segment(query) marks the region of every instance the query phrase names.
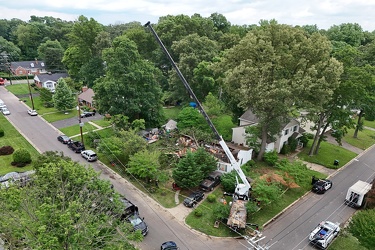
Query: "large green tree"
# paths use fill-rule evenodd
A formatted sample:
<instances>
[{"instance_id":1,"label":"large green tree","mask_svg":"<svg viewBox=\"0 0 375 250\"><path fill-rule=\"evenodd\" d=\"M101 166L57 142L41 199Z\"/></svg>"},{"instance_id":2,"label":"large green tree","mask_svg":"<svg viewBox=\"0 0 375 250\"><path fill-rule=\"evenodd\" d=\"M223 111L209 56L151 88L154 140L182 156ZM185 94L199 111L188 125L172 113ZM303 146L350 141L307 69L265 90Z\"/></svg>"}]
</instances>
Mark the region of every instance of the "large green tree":
<instances>
[{"instance_id":1,"label":"large green tree","mask_svg":"<svg viewBox=\"0 0 375 250\"><path fill-rule=\"evenodd\" d=\"M56 90L55 88L55 93L53 96L53 100L55 108L60 111L65 111L73 108L77 105L76 99L71 90L68 86L63 78L60 78L57 83Z\"/></svg>"},{"instance_id":2,"label":"large green tree","mask_svg":"<svg viewBox=\"0 0 375 250\"><path fill-rule=\"evenodd\" d=\"M237 102L239 107L245 110L250 108L258 118L261 126L261 147L257 159L262 159L267 144L267 140L278 134L283 125L289 120L294 110L301 108L305 108L313 112L320 110L322 106L332 95L334 90L338 85L341 72L341 64L330 56L331 44L327 39L318 33L307 36L303 29L279 24L273 20L269 22L264 21L257 29L252 29L239 44L228 51L223 59L218 65L218 71L225 72L224 82L227 88L227 94L232 97L232 102Z\"/></svg>"},{"instance_id":3,"label":"large green tree","mask_svg":"<svg viewBox=\"0 0 375 250\"><path fill-rule=\"evenodd\" d=\"M96 105L99 113L108 113L112 115L121 114L125 115L129 118L130 122L137 119L144 119L147 127L160 125L163 120L163 115L161 99L162 94L158 80L161 79L161 72L149 62L141 58L139 54L135 43L125 36L122 36L115 39L111 48L104 50L103 54L103 58L106 62L106 75L96 81L94 88Z\"/></svg>"},{"instance_id":4,"label":"large green tree","mask_svg":"<svg viewBox=\"0 0 375 250\"><path fill-rule=\"evenodd\" d=\"M375 240L375 209L370 209L362 211L361 211L354 215L350 223L349 231L358 239L361 245L366 247L369 249L373 249Z\"/></svg>"},{"instance_id":5,"label":"large green tree","mask_svg":"<svg viewBox=\"0 0 375 250\"><path fill-rule=\"evenodd\" d=\"M144 150L138 152L131 156L130 157L127 170L130 173L134 175L138 178L148 181L154 180L158 180L158 176L160 175L160 165L159 160L160 152L156 151L152 151Z\"/></svg>"},{"instance_id":6,"label":"large green tree","mask_svg":"<svg viewBox=\"0 0 375 250\"><path fill-rule=\"evenodd\" d=\"M0 229L2 233L1 237L6 243L10 249L128 249L136 249L129 241L142 238L139 232L132 233L132 226L128 223L121 221L120 216L124 208L117 195L110 187L109 183L98 178L98 174L91 168L86 168L67 158L59 156L52 152L48 152L38 158L34 165L36 172L32 177L32 184L20 189L16 185L9 188L0 190L0 203L2 208L0 212Z\"/></svg>"},{"instance_id":7,"label":"large green tree","mask_svg":"<svg viewBox=\"0 0 375 250\"><path fill-rule=\"evenodd\" d=\"M40 59L44 61L48 70L63 70L64 68L62 61L64 50L59 41L55 40L53 41L49 40L44 43L40 44L38 48L38 54Z\"/></svg>"},{"instance_id":8,"label":"large green tree","mask_svg":"<svg viewBox=\"0 0 375 250\"><path fill-rule=\"evenodd\" d=\"M173 178L178 186L182 188L188 188L186 189L192 188L198 186L204 177L204 176L198 164L195 159L194 154L195 153L189 152L178 162L178 163L176 167L173 171Z\"/></svg>"}]
</instances>

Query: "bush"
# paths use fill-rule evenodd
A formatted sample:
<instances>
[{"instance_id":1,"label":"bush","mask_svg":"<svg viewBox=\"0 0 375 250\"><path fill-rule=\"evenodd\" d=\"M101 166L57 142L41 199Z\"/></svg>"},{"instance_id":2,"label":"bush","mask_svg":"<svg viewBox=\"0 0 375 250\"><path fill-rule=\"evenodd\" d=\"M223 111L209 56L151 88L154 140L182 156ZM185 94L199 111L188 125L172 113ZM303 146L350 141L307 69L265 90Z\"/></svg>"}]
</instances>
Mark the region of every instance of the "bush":
<instances>
[{"instance_id":1,"label":"bush","mask_svg":"<svg viewBox=\"0 0 375 250\"><path fill-rule=\"evenodd\" d=\"M21 167L26 165L27 164L31 163L31 154L25 149L19 149L15 151L13 155L13 160L12 165Z\"/></svg>"},{"instance_id":2,"label":"bush","mask_svg":"<svg viewBox=\"0 0 375 250\"><path fill-rule=\"evenodd\" d=\"M298 140L292 137L289 137L288 140L288 144L290 148L290 152L295 152L298 144Z\"/></svg>"},{"instance_id":3,"label":"bush","mask_svg":"<svg viewBox=\"0 0 375 250\"><path fill-rule=\"evenodd\" d=\"M216 200L216 195L212 194L209 194L207 197L207 201L211 203L214 203Z\"/></svg>"},{"instance_id":4,"label":"bush","mask_svg":"<svg viewBox=\"0 0 375 250\"><path fill-rule=\"evenodd\" d=\"M0 155L9 155L13 153L14 151L13 147L9 146L4 146L0 148Z\"/></svg>"},{"instance_id":5,"label":"bush","mask_svg":"<svg viewBox=\"0 0 375 250\"><path fill-rule=\"evenodd\" d=\"M0 129L0 137L3 137L5 134L3 129L1 127Z\"/></svg>"},{"instance_id":6,"label":"bush","mask_svg":"<svg viewBox=\"0 0 375 250\"><path fill-rule=\"evenodd\" d=\"M203 211L199 208L198 208L194 210L194 215L197 217L201 217L203 215Z\"/></svg>"},{"instance_id":7,"label":"bush","mask_svg":"<svg viewBox=\"0 0 375 250\"><path fill-rule=\"evenodd\" d=\"M225 173L220 177L221 181L221 185L222 185L224 191L229 193L233 193L235 191L236 181L236 175L237 177L236 171L231 171L233 172Z\"/></svg>"},{"instance_id":8,"label":"bush","mask_svg":"<svg viewBox=\"0 0 375 250\"><path fill-rule=\"evenodd\" d=\"M289 145L288 144L284 144L280 152L280 154L286 155L290 153L291 151L291 149Z\"/></svg>"},{"instance_id":9,"label":"bush","mask_svg":"<svg viewBox=\"0 0 375 250\"><path fill-rule=\"evenodd\" d=\"M265 162L270 166L275 166L276 162L277 164L278 159L278 155L276 151L272 151L270 152L266 152L263 157L264 162Z\"/></svg>"},{"instance_id":10,"label":"bush","mask_svg":"<svg viewBox=\"0 0 375 250\"><path fill-rule=\"evenodd\" d=\"M223 220L229 217L230 210L230 206L229 205L225 205L221 203L218 203L214 206L213 211L213 215L215 220Z\"/></svg>"}]
</instances>

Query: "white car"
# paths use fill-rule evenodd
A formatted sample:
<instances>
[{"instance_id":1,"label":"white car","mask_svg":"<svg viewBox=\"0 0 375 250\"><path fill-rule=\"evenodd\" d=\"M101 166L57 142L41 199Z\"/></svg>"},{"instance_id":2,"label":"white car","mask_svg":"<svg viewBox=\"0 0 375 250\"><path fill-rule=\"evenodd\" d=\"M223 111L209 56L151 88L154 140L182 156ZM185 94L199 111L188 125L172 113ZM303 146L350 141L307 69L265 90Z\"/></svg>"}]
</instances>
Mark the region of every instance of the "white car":
<instances>
[{"instance_id":1,"label":"white car","mask_svg":"<svg viewBox=\"0 0 375 250\"><path fill-rule=\"evenodd\" d=\"M340 230L340 228L339 223L335 223L328 221L323 221L310 233L309 240L313 245L323 249L326 249L328 246L338 234Z\"/></svg>"},{"instance_id":2,"label":"white car","mask_svg":"<svg viewBox=\"0 0 375 250\"><path fill-rule=\"evenodd\" d=\"M5 107L4 106L1 110L1 112L5 115L10 115L10 111Z\"/></svg>"},{"instance_id":3,"label":"white car","mask_svg":"<svg viewBox=\"0 0 375 250\"><path fill-rule=\"evenodd\" d=\"M31 116L37 116L38 114L36 110L28 110L27 113Z\"/></svg>"},{"instance_id":4,"label":"white car","mask_svg":"<svg viewBox=\"0 0 375 250\"><path fill-rule=\"evenodd\" d=\"M97 155L94 151L90 150L83 150L85 151L81 151L81 156L87 160L88 161L96 161L97 159Z\"/></svg>"}]
</instances>

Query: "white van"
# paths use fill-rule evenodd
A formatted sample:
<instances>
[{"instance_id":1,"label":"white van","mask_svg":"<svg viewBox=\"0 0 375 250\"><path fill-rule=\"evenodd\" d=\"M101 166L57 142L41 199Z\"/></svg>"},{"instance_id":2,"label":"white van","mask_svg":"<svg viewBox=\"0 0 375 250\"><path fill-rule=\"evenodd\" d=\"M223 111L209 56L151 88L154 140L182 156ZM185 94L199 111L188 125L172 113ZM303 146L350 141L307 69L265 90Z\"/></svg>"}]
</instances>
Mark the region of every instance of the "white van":
<instances>
[{"instance_id":1,"label":"white van","mask_svg":"<svg viewBox=\"0 0 375 250\"><path fill-rule=\"evenodd\" d=\"M346 196L345 203L349 206L357 208L359 208L363 206L365 202L365 197L368 192L371 188L371 184L360 180L353 185L349 188Z\"/></svg>"},{"instance_id":2,"label":"white van","mask_svg":"<svg viewBox=\"0 0 375 250\"><path fill-rule=\"evenodd\" d=\"M85 150L81 152L81 156L87 160L88 161L96 161L97 159L97 155L94 151L90 150Z\"/></svg>"}]
</instances>

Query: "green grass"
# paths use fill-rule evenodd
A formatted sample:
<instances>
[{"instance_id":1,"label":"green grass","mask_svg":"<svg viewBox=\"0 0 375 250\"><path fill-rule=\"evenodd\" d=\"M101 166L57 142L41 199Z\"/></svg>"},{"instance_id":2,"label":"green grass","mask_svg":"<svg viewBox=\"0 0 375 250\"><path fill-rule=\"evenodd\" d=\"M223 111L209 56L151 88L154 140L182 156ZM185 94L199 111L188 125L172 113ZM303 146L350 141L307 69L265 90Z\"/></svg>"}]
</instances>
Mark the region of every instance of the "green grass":
<instances>
[{"instance_id":1,"label":"green grass","mask_svg":"<svg viewBox=\"0 0 375 250\"><path fill-rule=\"evenodd\" d=\"M107 127L111 125L111 122L107 120L102 119L100 120L94 120L90 121L102 127Z\"/></svg>"},{"instance_id":2,"label":"green grass","mask_svg":"<svg viewBox=\"0 0 375 250\"><path fill-rule=\"evenodd\" d=\"M12 126L4 116L0 116L0 121L1 127L5 133L4 137L0 137L0 147L5 146L12 146L15 150L23 148L29 151L33 160L35 160L39 154L39 152ZM13 156L11 155L2 156L0 156L0 175L3 175L9 172L16 171L22 172L27 171L32 169L31 164L21 168L12 166L11 163L13 160Z\"/></svg>"},{"instance_id":3,"label":"green grass","mask_svg":"<svg viewBox=\"0 0 375 250\"><path fill-rule=\"evenodd\" d=\"M75 125L63 128L60 129L61 132L70 137L77 135L80 135L80 127L77 120L77 125ZM84 133L92 131L98 128L92 125L87 122L86 122L82 128L82 133Z\"/></svg>"},{"instance_id":4,"label":"green grass","mask_svg":"<svg viewBox=\"0 0 375 250\"><path fill-rule=\"evenodd\" d=\"M176 121L177 119L177 117L180 111L181 111L181 107L177 107L176 106L172 107L166 107L163 109L165 117L167 118L166 120L172 119Z\"/></svg>"},{"instance_id":5,"label":"green grass","mask_svg":"<svg viewBox=\"0 0 375 250\"><path fill-rule=\"evenodd\" d=\"M347 249L364 250L368 250L368 249L360 245L358 239L353 236L345 230L344 230L342 231L341 231L338 237L334 241L329 248L331 250L340 250Z\"/></svg>"},{"instance_id":6,"label":"green grass","mask_svg":"<svg viewBox=\"0 0 375 250\"><path fill-rule=\"evenodd\" d=\"M364 126L370 127L375 129L375 120L373 121L369 121L365 120L364 122Z\"/></svg>"},{"instance_id":7,"label":"green grass","mask_svg":"<svg viewBox=\"0 0 375 250\"><path fill-rule=\"evenodd\" d=\"M12 84L14 85L10 85L6 86L6 89L15 95L20 95L29 94L29 91L28 84ZM31 87L31 93L38 93L35 89ZM33 82L31 79L30 84Z\"/></svg>"},{"instance_id":8,"label":"green grass","mask_svg":"<svg viewBox=\"0 0 375 250\"><path fill-rule=\"evenodd\" d=\"M354 130L355 129L350 129L346 135L343 140L352 145L356 147L364 150L375 144L375 131L369 129L365 129L361 131L358 132L358 134L357 138L353 138Z\"/></svg>"},{"instance_id":9,"label":"green grass","mask_svg":"<svg viewBox=\"0 0 375 250\"><path fill-rule=\"evenodd\" d=\"M318 155L310 156L308 154L311 146L306 147L302 152L298 154L299 159L308 162L314 163L325 166L325 167L334 169L338 167L333 165L334 160L339 160L339 167L344 165L357 156L357 154L341 147L327 142L321 142L320 147ZM313 142L311 141L308 143L310 144Z\"/></svg>"}]
</instances>

